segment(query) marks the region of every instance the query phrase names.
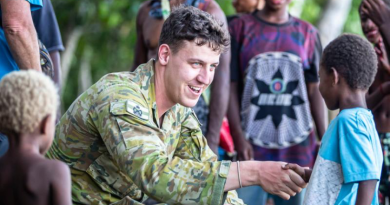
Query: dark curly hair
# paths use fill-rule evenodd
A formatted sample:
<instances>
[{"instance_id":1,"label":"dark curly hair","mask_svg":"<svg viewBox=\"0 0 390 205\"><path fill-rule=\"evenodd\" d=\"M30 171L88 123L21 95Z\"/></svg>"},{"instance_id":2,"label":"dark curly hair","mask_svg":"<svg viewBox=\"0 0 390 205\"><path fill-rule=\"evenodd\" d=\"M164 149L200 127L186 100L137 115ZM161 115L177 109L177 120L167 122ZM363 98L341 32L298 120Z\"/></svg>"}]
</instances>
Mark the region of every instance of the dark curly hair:
<instances>
[{"instance_id":1,"label":"dark curly hair","mask_svg":"<svg viewBox=\"0 0 390 205\"><path fill-rule=\"evenodd\" d=\"M223 26L223 24L208 13L191 6L187 6L181 5L181 6L174 8L174 10L167 19L164 23L163 26L159 41L159 45L165 44L169 45L173 52L177 52L182 45L184 40L191 41L195 41L196 44L200 46L207 44L215 51L224 52L226 48L230 46L230 36L227 30Z\"/></svg>"},{"instance_id":2,"label":"dark curly hair","mask_svg":"<svg viewBox=\"0 0 390 205\"><path fill-rule=\"evenodd\" d=\"M336 69L339 74L344 78L349 86L353 89L368 89L373 82L377 71L377 57L372 45L365 39L357 35L351 34L343 34L331 42L324 50L321 61L321 65L330 73L332 67Z\"/></svg>"}]
</instances>

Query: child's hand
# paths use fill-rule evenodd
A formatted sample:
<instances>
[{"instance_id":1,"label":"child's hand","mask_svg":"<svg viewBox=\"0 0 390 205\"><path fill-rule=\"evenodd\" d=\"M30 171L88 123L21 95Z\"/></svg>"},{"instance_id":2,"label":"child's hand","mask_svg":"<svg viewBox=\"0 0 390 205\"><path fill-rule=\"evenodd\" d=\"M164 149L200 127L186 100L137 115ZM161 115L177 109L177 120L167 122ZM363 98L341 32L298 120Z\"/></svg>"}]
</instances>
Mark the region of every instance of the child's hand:
<instances>
[{"instance_id":1,"label":"child's hand","mask_svg":"<svg viewBox=\"0 0 390 205\"><path fill-rule=\"evenodd\" d=\"M309 182L309 181L312 171L310 168L304 168L296 164L292 163L288 163L281 167L285 170L290 169L294 171L299 175L302 177L302 178L306 183Z\"/></svg>"},{"instance_id":2,"label":"child's hand","mask_svg":"<svg viewBox=\"0 0 390 205\"><path fill-rule=\"evenodd\" d=\"M390 73L390 68L389 61L387 57L386 49L384 45L383 41L381 41L377 44L376 44L374 48L376 53L378 57L378 69L382 69L389 73Z\"/></svg>"}]
</instances>

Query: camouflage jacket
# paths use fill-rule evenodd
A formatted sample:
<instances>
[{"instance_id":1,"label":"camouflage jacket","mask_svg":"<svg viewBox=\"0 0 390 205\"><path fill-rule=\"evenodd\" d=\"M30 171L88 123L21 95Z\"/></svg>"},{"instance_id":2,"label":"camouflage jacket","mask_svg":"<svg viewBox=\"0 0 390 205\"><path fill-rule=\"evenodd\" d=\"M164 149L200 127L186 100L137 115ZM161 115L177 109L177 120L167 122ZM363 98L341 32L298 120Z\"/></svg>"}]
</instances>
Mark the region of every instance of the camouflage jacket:
<instances>
[{"instance_id":1,"label":"camouflage jacket","mask_svg":"<svg viewBox=\"0 0 390 205\"><path fill-rule=\"evenodd\" d=\"M156 201L171 204L222 204L224 197L224 187L230 165L229 161L217 162L217 157L211 150L201 132L199 123L192 109L177 104L165 113L162 125L160 126L156 107L154 81L154 59L142 65L133 73L126 72L109 74L105 76L76 99L58 123L53 144L47 155L49 158L61 160L70 166L72 177L72 199L75 204L144 204L149 197ZM226 204L243 204L242 200L238 199L235 191L227 193Z\"/></svg>"}]
</instances>

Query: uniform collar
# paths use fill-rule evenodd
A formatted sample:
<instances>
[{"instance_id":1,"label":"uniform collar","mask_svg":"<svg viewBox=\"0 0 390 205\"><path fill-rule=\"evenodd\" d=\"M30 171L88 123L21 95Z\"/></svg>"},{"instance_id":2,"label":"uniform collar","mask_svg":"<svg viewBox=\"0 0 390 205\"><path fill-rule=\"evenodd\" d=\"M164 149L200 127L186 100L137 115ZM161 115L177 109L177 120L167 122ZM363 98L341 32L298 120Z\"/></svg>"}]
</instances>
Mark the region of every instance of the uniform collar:
<instances>
[{"instance_id":1,"label":"uniform collar","mask_svg":"<svg viewBox=\"0 0 390 205\"><path fill-rule=\"evenodd\" d=\"M136 70L137 75L139 78L139 83L141 92L144 97L145 98L148 105L148 109L152 111L153 115L154 121L158 127L160 127L156 102L155 91L155 59L152 58L145 64L139 66Z\"/></svg>"}]
</instances>

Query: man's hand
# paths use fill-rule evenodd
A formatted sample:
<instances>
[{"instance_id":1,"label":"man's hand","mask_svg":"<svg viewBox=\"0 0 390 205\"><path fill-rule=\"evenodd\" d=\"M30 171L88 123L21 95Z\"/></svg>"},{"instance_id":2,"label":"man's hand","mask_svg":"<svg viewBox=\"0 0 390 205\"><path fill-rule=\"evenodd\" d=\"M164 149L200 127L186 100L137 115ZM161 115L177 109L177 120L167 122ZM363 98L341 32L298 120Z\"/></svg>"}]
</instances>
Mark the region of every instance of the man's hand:
<instances>
[{"instance_id":1,"label":"man's hand","mask_svg":"<svg viewBox=\"0 0 390 205\"><path fill-rule=\"evenodd\" d=\"M243 187L257 185L261 186L265 191L271 194L277 195L283 199L288 200L290 196L294 196L305 188L307 184L300 175L291 169L287 169L283 168L287 163L283 162L263 161L243 161L239 163L232 161L227 178L224 189L226 191L234 190L240 188L240 184ZM301 168L298 166L295 167L291 167L295 169ZM297 171L302 174L302 171L298 170ZM240 175L239 176L238 167L240 171Z\"/></svg>"},{"instance_id":2,"label":"man's hand","mask_svg":"<svg viewBox=\"0 0 390 205\"><path fill-rule=\"evenodd\" d=\"M390 8L381 0L363 0L361 9L375 24L379 27L383 24L390 19Z\"/></svg>"},{"instance_id":3,"label":"man's hand","mask_svg":"<svg viewBox=\"0 0 390 205\"><path fill-rule=\"evenodd\" d=\"M237 152L237 159L241 161L253 160L254 156L253 155L253 149L251 145L246 139L242 138L242 139L237 141L235 145L235 148Z\"/></svg>"},{"instance_id":4,"label":"man's hand","mask_svg":"<svg viewBox=\"0 0 390 205\"><path fill-rule=\"evenodd\" d=\"M259 172L260 176L260 186L267 192L278 196L286 200L290 199L290 196L294 196L298 193L302 191L302 189L306 187L306 183L301 176L291 169L287 169L283 168L286 164L285 162L275 162L268 161L264 162L259 162L261 163ZM298 166L292 168L298 169Z\"/></svg>"}]
</instances>

